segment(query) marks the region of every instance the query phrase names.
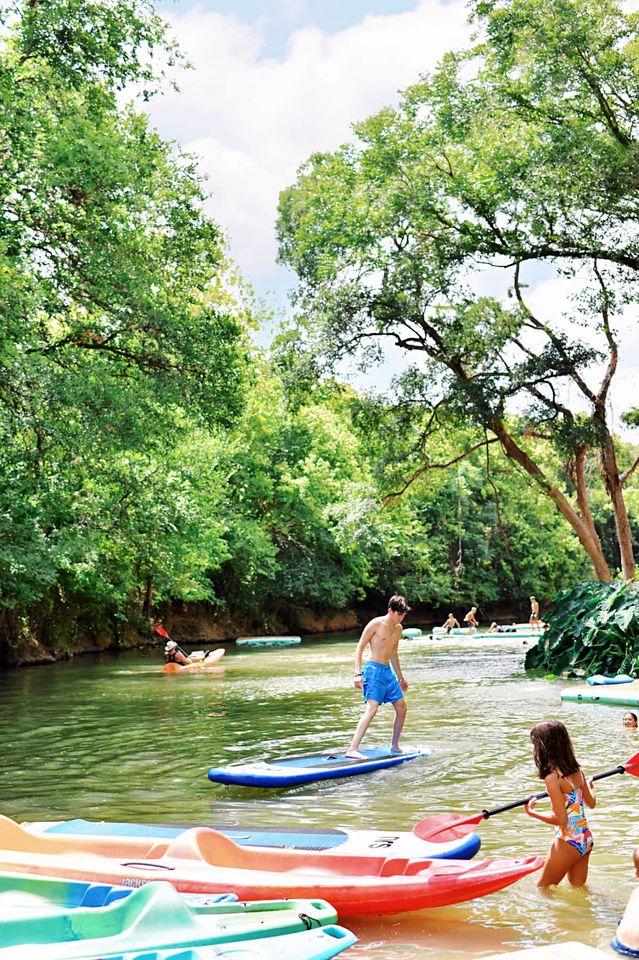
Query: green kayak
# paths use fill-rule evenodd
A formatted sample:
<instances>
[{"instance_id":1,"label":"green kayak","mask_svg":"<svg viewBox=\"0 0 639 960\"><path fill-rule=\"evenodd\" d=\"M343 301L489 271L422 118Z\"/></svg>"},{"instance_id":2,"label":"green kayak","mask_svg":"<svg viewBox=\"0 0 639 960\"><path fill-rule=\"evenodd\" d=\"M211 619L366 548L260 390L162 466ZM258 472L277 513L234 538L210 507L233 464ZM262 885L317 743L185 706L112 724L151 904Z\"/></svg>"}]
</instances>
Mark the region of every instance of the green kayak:
<instances>
[{"instance_id":1,"label":"green kayak","mask_svg":"<svg viewBox=\"0 0 639 960\"><path fill-rule=\"evenodd\" d=\"M0 959L15 957L15 947L38 944L32 955L40 960L79 960L79 958L117 956L125 946L127 951L207 946L304 932L312 927L324 927L337 921L336 911L324 900L308 901L292 900L216 903L206 896L188 899L178 893L170 883L155 881L136 889L128 896L102 907L59 908L51 912L21 910L19 915L1 919Z\"/></svg>"}]
</instances>

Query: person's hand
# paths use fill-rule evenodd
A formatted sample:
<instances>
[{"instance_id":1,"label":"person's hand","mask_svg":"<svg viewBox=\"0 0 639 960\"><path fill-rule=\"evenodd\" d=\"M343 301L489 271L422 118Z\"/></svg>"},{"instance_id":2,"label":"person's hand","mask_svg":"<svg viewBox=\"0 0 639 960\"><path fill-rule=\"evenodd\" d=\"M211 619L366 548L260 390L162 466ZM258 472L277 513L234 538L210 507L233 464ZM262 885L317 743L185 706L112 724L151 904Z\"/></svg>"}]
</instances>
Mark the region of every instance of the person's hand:
<instances>
[{"instance_id":1,"label":"person's hand","mask_svg":"<svg viewBox=\"0 0 639 960\"><path fill-rule=\"evenodd\" d=\"M524 809L527 815L532 816L532 812L537 802L537 799L534 795L529 797L525 804Z\"/></svg>"},{"instance_id":2,"label":"person's hand","mask_svg":"<svg viewBox=\"0 0 639 960\"><path fill-rule=\"evenodd\" d=\"M408 687L408 682L403 678L399 679L399 684L402 691L407 691Z\"/></svg>"},{"instance_id":3,"label":"person's hand","mask_svg":"<svg viewBox=\"0 0 639 960\"><path fill-rule=\"evenodd\" d=\"M354 677L354 685L355 687L360 689L363 687L363 683L362 676L360 675Z\"/></svg>"}]
</instances>

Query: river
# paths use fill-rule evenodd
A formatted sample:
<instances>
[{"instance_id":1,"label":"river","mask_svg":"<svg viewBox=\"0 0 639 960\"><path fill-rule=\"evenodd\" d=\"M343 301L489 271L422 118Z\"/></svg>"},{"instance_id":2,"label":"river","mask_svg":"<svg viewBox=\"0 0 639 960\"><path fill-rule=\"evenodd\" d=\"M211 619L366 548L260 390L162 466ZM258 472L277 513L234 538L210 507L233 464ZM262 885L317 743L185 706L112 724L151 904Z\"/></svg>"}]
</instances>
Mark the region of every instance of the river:
<instances>
[{"instance_id":1,"label":"river","mask_svg":"<svg viewBox=\"0 0 639 960\"><path fill-rule=\"evenodd\" d=\"M524 670L525 644L514 638L466 638L401 640L402 669L410 683L404 745L430 745L433 756L374 774L279 791L258 791L209 783L206 769L231 761L346 746L362 710L361 693L352 686L354 636L306 637L300 646L243 652L228 644L225 677L163 675L160 650L93 656L1 674L0 727L5 731L1 775L2 812L18 821L81 818L218 825L298 825L409 830L420 818L443 810L471 814L541 789L535 779L528 732L537 720L556 716L568 725L578 758L589 774L613 767L639 750L637 736L622 729L623 708L561 703L560 692L566 681L530 677ZM565 883L548 894L537 891L534 875L501 892L467 904L388 918L347 921L360 940L344 955L352 960L453 960L573 939L606 949L635 880L631 862L632 847L639 842L636 813L638 781L628 776L615 776L598 784L598 807L588 815L596 839L587 890L572 890ZM515 810L481 825L482 856L542 854L550 843L551 829ZM381 709L363 746L388 744L393 710Z\"/></svg>"}]
</instances>

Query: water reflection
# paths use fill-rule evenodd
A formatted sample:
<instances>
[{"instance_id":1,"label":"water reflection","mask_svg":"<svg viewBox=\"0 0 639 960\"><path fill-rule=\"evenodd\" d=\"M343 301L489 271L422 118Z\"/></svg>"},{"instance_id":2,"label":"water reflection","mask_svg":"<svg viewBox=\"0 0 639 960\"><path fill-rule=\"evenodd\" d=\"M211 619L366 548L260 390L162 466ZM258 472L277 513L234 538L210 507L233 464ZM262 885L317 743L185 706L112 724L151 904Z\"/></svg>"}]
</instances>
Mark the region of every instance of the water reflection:
<instances>
[{"instance_id":1,"label":"water reflection","mask_svg":"<svg viewBox=\"0 0 639 960\"><path fill-rule=\"evenodd\" d=\"M522 668L526 647L509 637L402 640L402 665L409 682L405 745L431 745L433 757L380 773L282 791L254 791L209 783L206 769L243 757L264 757L347 745L361 713L361 693L352 687L354 638L303 642L301 646L241 653L228 646L225 676L163 675L158 655L142 651L95 657L3 675L0 721L10 736L0 774L4 813L19 820L85 818L224 825L291 825L407 829L424 816L447 811L471 814L538 791L528 732L538 720L553 716L567 723L576 751L588 774L611 768L639 749L637 732L622 728L623 708L561 703L559 694L566 682L528 677ZM578 892L564 885L545 895L537 890L533 876L500 893L457 907L350 924L361 940L346 956L368 960L450 960L572 939L606 947L634 882L631 859L636 837L636 779L618 775L599 784L597 808L588 815L595 838L588 890ZM553 832L516 809L482 824L483 856L545 854ZM364 742L370 746L387 744L394 711L382 707Z\"/></svg>"}]
</instances>

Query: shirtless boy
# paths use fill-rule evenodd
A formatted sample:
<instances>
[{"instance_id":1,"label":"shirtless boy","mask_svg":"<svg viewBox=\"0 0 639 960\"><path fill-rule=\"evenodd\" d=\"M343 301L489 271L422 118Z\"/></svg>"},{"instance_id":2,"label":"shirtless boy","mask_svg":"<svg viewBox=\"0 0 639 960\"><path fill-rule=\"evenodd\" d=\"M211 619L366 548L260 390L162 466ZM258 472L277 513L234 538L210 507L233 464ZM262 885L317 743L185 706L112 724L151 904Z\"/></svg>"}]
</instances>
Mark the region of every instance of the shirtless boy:
<instances>
[{"instance_id":1,"label":"shirtless boy","mask_svg":"<svg viewBox=\"0 0 639 960\"><path fill-rule=\"evenodd\" d=\"M532 633L536 630L540 631L541 627L539 609L539 604L535 597L531 595L530 599L531 609L530 619L529 620Z\"/></svg>"},{"instance_id":2,"label":"shirtless boy","mask_svg":"<svg viewBox=\"0 0 639 960\"><path fill-rule=\"evenodd\" d=\"M443 628L446 634L450 634L451 630L454 628L460 628L460 624L451 611L443 625Z\"/></svg>"},{"instance_id":3,"label":"shirtless boy","mask_svg":"<svg viewBox=\"0 0 639 960\"><path fill-rule=\"evenodd\" d=\"M375 618L368 623L363 632L356 648L354 685L362 689L366 705L364 713L358 724L350 746L345 755L350 758L365 759L365 755L360 752L358 748L381 703L392 703L395 711L391 748L391 752L400 753L399 741L406 715L406 705L403 694L409 687L402 674L399 662L398 646L402 633L401 623L410 609L404 597L396 595L389 599L387 615ZM362 659L365 648L370 644L370 658L362 665Z\"/></svg>"},{"instance_id":4,"label":"shirtless boy","mask_svg":"<svg viewBox=\"0 0 639 960\"><path fill-rule=\"evenodd\" d=\"M477 610L476 606L472 606L470 610L464 617L464 622L469 629L469 633L473 633L479 625L475 615Z\"/></svg>"}]
</instances>

